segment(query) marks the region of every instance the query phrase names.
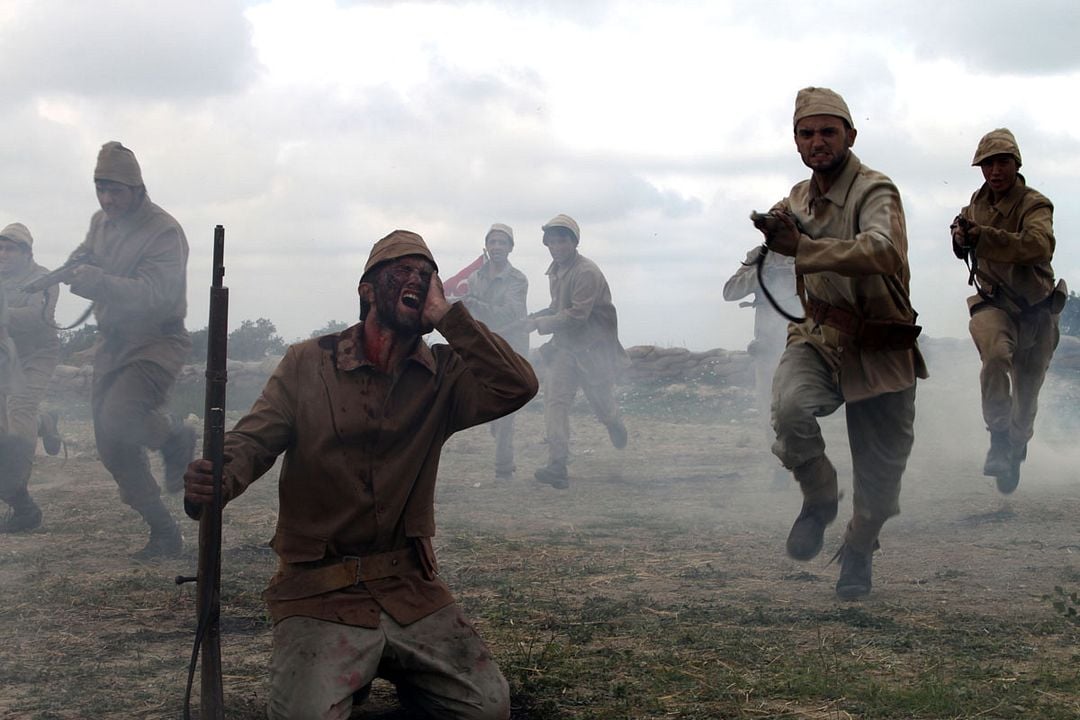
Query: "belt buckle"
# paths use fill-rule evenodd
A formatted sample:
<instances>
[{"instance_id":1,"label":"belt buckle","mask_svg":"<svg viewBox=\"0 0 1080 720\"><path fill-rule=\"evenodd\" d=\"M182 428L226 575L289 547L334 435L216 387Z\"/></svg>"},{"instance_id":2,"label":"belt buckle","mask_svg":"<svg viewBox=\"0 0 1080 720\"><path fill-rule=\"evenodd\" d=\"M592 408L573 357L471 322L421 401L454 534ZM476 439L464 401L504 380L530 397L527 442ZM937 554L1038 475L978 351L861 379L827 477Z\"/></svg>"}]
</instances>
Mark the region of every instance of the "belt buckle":
<instances>
[{"instance_id":1,"label":"belt buckle","mask_svg":"<svg viewBox=\"0 0 1080 720\"><path fill-rule=\"evenodd\" d=\"M354 555L342 556L342 562L347 563L351 560L355 560L355 575L353 583L354 586L358 586L362 583L361 574L361 557Z\"/></svg>"}]
</instances>

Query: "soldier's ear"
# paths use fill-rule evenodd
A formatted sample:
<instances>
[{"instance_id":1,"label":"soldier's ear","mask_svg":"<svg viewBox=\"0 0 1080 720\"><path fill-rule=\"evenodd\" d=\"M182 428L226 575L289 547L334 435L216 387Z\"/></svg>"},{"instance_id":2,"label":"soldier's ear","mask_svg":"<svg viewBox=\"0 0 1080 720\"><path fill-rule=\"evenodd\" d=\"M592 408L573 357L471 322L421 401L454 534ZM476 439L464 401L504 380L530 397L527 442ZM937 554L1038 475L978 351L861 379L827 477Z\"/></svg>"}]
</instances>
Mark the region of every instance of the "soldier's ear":
<instances>
[{"instance_id":1,"label":"soldier's ear","mask_svg":"<svg viewBox=\"0 0 1080 720\"><path fill-rule=\"evenodd\" d=\"M370 304L374 303L374 287L370 282L362 281L358 285L358 295L363 302Z\"/></svg>"}]
</instances>

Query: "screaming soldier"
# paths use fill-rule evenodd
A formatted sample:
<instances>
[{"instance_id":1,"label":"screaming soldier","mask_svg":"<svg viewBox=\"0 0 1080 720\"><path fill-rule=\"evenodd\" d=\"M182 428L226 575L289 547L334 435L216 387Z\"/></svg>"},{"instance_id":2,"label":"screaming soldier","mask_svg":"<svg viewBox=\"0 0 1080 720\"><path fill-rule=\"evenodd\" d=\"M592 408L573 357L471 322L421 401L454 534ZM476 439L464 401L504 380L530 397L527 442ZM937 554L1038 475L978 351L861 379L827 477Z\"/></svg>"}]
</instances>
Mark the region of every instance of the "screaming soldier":
<instances>
[{"instance_id":1,"label":"screaming soldier","mask_svg":"<svg viewBox=\"0 0 1080 720\"><path fill-rule=\"evenodd\" d=\"M1000 128L987 133L979 142L971 165L980 167L985 181L951 225L954 253L971 266L970 281L978 292L968 299L970 332L982 361L980 379L983 417L990 434L990 445L982 473L995 478L1000 493L1012 493L1020 481L1020 465L1026 457L1028 441L1032 438L1039 393L1059 338L1059 315L1068 296L1063 280L1056 289L1051 264L1055 247L1052 203L1041 193L1027 186L1023 175L1018 172L1022 161L1016 139L1008 129Z\"/></svg>"},{"instance_id":2,"label":"screaming soldier","mask_svg":"<svg viewBox=\"0 0 1080 720\"><path fill-rule=\"evenodd\" d=\"M527 314L528 281L525 275L510 263L508 257L514 246L513 229L506 224L494 223L485 237L486 262L468 277L468 292L463 301L474 316L506 340L518 354L527 357L529 349L529 334L522 326ZM496 442L495 475L497 480L510 481L515 471L513 442L514 428L514 413L490 422L490 431Z\"/></svg>"},{"instance_id":3,"label":"screaming soldier","mask_svg":"<svg viewBox=\"0 0 1080 720\"><path fill-rule=\"evenodd\" d=\"M99 336L93 362L92 409L95 438L100 458L117 483L122 501L140 513L150 528L149 542L133 556L138 559L178 556L182 550L182 535L173 517L161 499L159 486L151 473L146 447L162 452L166 489L173 493L182 489L184 469L193 457L196 438L194 430L168 418L161 410L192 346L185 326L188 246L184 232L175 219L149 199L134 152L115 141L102 145L94 172L94 185L101 209L93 215L87 237L71 257L87 260L75 266L63 280L74 294L92 300Z\"/></svg>"},{"instance_id":4,"label":"screaming soldier","mask_svg":"<svg viewBox=\"0 0 1080 720\"><path fill-rule=\"evenodd\" d=\"M226 436L222 496L232 501L285 454L279 481L280 512L273 544L280 566L264 595L274 624L268 715L272 720L295 718L345 719L377 675L393 681L403 702L438 718L505 720L509 715L509 689L491 654L438 575L433 546L435 485L442 446L453 433L509 414L528 402L539 389L530 365L501 338L473 319L463 303L447 303L432 254L419 234L397 229L374 244L358 286L362 322L343 331L290 346L249 413ZM212 463L201 459L191 463L185 476L187 500L204 505L213 498ZM426 345L421 336L436 328L449 344Z\"/></svg>"},{"instance_id":5,"label":"screaming soldier","mask_svg":"<svg viewBox=\"0 0 1080 720\"><path fill-rule=\"evenodd\" d=\"M739 307L750 307L754 309L754 338L746 350L752 359L755 374L755 391L760 421L767 436L771 437L770 413L773 377L781 355L786 345L788 319L773 306L759 283L757 267L760 248L756 247L748 252L746 259L724 285L723 296L726 301L735 301L754 294L753 301L739 303ZM796 286L794 258L769 252L762 261L761 278L768 292L784 312L797 317L803 310ZM789 482L789 474L781 467L773 465L776 472L774 485L783 486Z\"/></svg>"},{"instance_id":6,"label":"screaming soldier","mask_svg":"<svg viewBox=\"0 0 1080 720\"><path fill-rule=\"evenodd\" d=\"M837 555L841 569L835 592L843 599L856 599L870 593L872 558L883 523L898 512L901 478L912 446L916 377L927 378L925 364L915 342L919 329L910 303L905 220L899 192L888 177L863 165L850 149L857 135L847 106L841 96L830 89L809 87L798 91L793 119L795 146L813 177L796 185L768 214L752 216L771 251L795 258L795 270L804 291L805 321L789 325L789 340L774 377L772 415L776 438L772 450L797 479L803 494L803 505L790 531L786 546L788 555L797 560L810 560L822 550L824 531L838 513L837 472L828 458L817 417L829 415L844 403L853 464L853 513Z\"/></svg>"},{"instance_id":7,"label":"screaming soldier","mask_svg":"<svg viewBox=\"0 0 1080 720\"><path fill-rule=\"evenodd\" d=\"M597 418L606 427L614 448L621 449L627 445L627 432L615 396L615 380L619 368L626 360L626 354L618 339L616 310L607 281L597 265L578 253L580 231L577 222L561 213L542 226L544 244L548 248L553 261L548 269L551 303L548 308L532 315L525 323L526 331L554 337L540 349L546 368L543 396L546 435L549 451L549 463L535 472L536 480L560 489L568 489L569 413L580 386Z\"/></svg>"},{"instance_id":8,"label":"screaming soldier","mask_svg":"<svg viewBox=\"0 0 1080 720\"><path fill-rule=\"evenodd\" d=\"M29 494L28 487L40 424L55 429L55 414L50 413L39 421L38 412L59 359L60 345L54 318L58 289L55 285L39 292L29 293L23 290L25 285L49 273L33 260L33 238L27 227L20 223L12 223L0 231L0 276L7 309L7 332L15 347L23 380L21 387L3 398L5 412L0 417L3 426L0 438L0 482L2 499L12 507L11 515L0 527L0 532L21 532L36 529L42 523L42 512Z\"/></svg>"}]
</instances>

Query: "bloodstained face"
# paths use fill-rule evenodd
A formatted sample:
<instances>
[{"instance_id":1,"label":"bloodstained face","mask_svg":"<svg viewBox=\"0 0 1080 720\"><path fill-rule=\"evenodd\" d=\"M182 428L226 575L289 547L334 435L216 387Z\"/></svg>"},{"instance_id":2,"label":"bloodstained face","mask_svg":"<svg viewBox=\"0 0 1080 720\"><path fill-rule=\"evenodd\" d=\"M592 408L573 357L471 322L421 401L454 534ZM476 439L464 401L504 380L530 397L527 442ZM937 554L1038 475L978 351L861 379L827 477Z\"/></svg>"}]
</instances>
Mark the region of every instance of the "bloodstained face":
<instances>
[{"instance_id":1,"label":"bloodstained face","mask_svg":"<svg viewBox=\"0 0 1080 720\"><path fill-rule=\"evenodd\" d=\"M854 128L848 128L840 117L829 115L814 115L800 119L795 128L795 140L798 151L805 165L816 173L828 175L842 167L855 140L856 132Z\"/></svg>"},{"instance_id":2,"label":"bloodstained face","mask_svg":"<svg viewBox=\"0 0 1080 720\"><path fill-rule=\"evenodd\" d=\"M1001 196L1011 190L1016 181L1019 168L1015 158L1009 154L998 154L985 159L979 164L985 180L995 196Z\"/></svg>"},{"instance_id":3,"label":"bloodstained face","mask_svg":"<svg viewBox=\"0 0 1080 720\"><path fill-rule=\"evenodd\" d=\"M390 262L378 272L374 282L374 304L381 324L395 331L405 333L422 333L428 331L422 324L422 317L428 290L435 268L429 261L421 256L407 256Z\"/></svg>"}]
</instances>

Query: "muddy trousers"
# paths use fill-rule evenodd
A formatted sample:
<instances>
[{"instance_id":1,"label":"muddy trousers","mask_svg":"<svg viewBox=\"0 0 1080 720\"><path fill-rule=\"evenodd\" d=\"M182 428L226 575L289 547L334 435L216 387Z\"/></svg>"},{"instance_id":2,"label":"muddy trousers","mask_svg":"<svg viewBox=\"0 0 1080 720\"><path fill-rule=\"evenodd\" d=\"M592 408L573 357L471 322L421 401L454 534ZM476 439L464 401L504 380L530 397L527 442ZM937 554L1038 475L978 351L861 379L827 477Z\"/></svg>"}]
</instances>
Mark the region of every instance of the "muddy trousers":
<instances>
[{"instance_id":1,"label":"muddy trousers","mask_svg":"<svg viewBox=\"0 0 1080 720\"><path fill-rule=\"evenodd\" d=\"M980 377L983 416L988 430L993 433L1006 432L1014 445L1023 446L1033 435L1039 393L1059 338L1058 316L1044 310L1013 316L994 306L984 306L973 313L968 327L982 360Z\"/></svg>"},{"instance_id":2,"label":"muddy trousers","mask_svg":"<svg viewBox=\"0 0 1080 720\"><path fill-rule=\"evenodd\" d=\"M514 413L493 421L489 425L489 430L496 443L495 452L495 471L497 475L511 475L515 470L513 441L514 433Z\"/></svg>"},{"instance_id":3,"label":"muddy trousers","mask_svg":"<svg viewBox=\"0 0 1080 720\"><path fill-rule=\"evenodd\" d=\"M160 449L173 428L171 422L161 409L175 380L175 375L153 362L137 361L99 377L95 373L92 397L92 405L95 439L100 459L117 483L122 501L140 513L152 529L173 525L172 518L160 499L160 489L150 470L147 448Z\"/></svg>"},{"instance_id":4,"label":"muddy trousers","mask_svg":"<svg viewBox=\"0 0 1080 720\"><path fill-rule=\"evenodd\" d=\"M581 388L597 419L606 426L618 423L621 418L615 395L614 377L612 373L596 371L587 373L580 365L572 353L562 348L555 348L548 358L543 395L546 436L549 447L549 460L551 464L565 464L569 455L570 421L569 416L579 387Z\"/></svg>"},{"instance_id":5,"label":"muddy trousers","mask_svg":"<svg viewBox=\"0 0 1080 720\"><path fill-rule=\"evenodd\" d=\"M846 421L853 466L853 524L877 529L889 518L899 513L899 498L902 476L914 441L915 385L907 389L845 404ZM820 354L807 343L789 346L782 356L774 377L772 412L773 425L776 436L772 451L788 469L792 469L825 455L825 445L817 418L830 415L845 403L832 372Z\"/></svg>"},{"instance_id":6,"label":"muddy trousers","mask_svg":"<svg viewBox=\"0 0 1080 720\"><path fill-rule=\"evenodd\" d=\"M455 603L404 627L382 612L378 629L356 627L299 616L284 619L274 626L268 709L268 720L346 720L352 711L353 695L379 675L395 683L402 703L433 718L456 720L507 720L510 709L508 684L479 636Z\"/></svg>"}]
</instances>

